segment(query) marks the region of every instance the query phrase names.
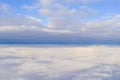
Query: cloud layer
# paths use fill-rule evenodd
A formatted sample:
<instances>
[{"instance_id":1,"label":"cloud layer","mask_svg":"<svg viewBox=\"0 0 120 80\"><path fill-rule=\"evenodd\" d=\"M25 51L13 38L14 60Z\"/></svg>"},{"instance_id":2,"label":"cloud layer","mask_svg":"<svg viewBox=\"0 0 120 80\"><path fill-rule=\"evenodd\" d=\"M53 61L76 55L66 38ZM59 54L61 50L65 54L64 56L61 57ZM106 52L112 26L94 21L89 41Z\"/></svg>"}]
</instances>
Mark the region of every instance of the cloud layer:
<instances>
[{"instance_id":1,"label":"cloud layer","mask_svg":"<svg viewBox=\"0 0 120 80\"><path fill-rule=\"evenodd\" d=\"M1 59L0 66L0 79L3 80L41 80L77 80L81 79L94 80L98 80L96 79L103 80L119 80L120 76L118 75L120 75L119 70L120 72L120 61L119 57L120 57L119 53L120 51L120 47L114 46L109 47L105 46L101 46L77 47L70 47L56 46L52 47L46 46L30 46L32 47L26 46L2 46L0 48L0 61Z\"/></svg>"},{"instance_id":2,"label":"cloud layer","mask_svg":"<svg viewBox=\"0 0 120 80\"><path fill-rule=\"evenodd\" d=\"M111 14L110 12L103 13L101 16L100 12L101 13L105 10L100 10L98 9L99 7L96 8L91 6L92 5L99 4L105 1L100 0L75 0L77 1L69 0L60 1L58 0L38 0L32 4L21 5L20 11L21 12L17 13L10 11L15 14L8 14L9 8L11 8L13 7L9 4L4 3L0 3L0 11L1 9L0 18L1 18L0 23L0 33L2 34L0 38L0 42L2 43L3 41L7 42L6 39L11 42L12 41L13 42L17 40L18 41L22 42L26 41L31 42L31 41L41 43L41 42L65 43L83 43L89 43L93 44L99 43L97 44L105 43L107 44L112 42L117 44L120 39L119 35L120 35L119 25L120 19L120 15L119 13L115 14ZM35 16L34 17L35 13L40 16ZM111 0L112 1L106 1L110 3L113 1ZM25 11L29 11L25 13L22 12Z\"/></svg>"}]
</instances>

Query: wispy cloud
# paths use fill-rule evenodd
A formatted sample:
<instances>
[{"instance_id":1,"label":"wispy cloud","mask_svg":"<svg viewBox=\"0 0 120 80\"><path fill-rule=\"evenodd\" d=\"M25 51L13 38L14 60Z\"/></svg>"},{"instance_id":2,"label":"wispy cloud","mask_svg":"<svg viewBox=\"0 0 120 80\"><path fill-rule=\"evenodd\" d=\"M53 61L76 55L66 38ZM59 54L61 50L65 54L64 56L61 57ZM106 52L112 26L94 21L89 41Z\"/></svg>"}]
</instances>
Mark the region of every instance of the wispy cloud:
<instances>
[{"instance_id":1,"label":"wispy cloud","mask_svg":"<svg viewBox=\"0 0 120 80\"><path fill-rule=\"evenodd\" d=\"M5 36L8 35L10 36L7 38L9 40L8 38L13 38L13 40L19 36L19 40L21 37L22 41L24 38L24 34L27 34L28 42L30 38L31 39L34 40L38 40L37 42L44 40L44 37L48 43L49 41L50 43L49 39L50 39L55 42L61 42L61 41L65 43L67 40L74 42L78 42L82 43L82 41L86 42L98 43L96 42L102 43L111 42L115 43L119 43L118 41L120 40L119 35L120 35L119 26L119 20L120 16L119 11L107 9L105 6L107 5L111 5L111 9L115 8L114 7L113 5L117 2L112 0L107 1L109 0L105 1L108 2L110 3L104 3L106 2L102 0L74 0L76 1L70 0L66 0L62 1L56 0L36 0L32 2L34 3L20 5L18 2L17 4L19 4L18 6L5 3L5 2L0 3L0 6L1 12L8 11L10 7L14 6L15 11L14 9L10 14L8 12L0 15L0 33L2 34L0 38L2 40L6 40ZM100 6L99 5L103 4L104 4L104 6ZM34 33L34 37L32 37L33 35ZM106 10L102 9L105 8ZM98 6L96 4L99 4Z\"/></svg>"}]
</instances>

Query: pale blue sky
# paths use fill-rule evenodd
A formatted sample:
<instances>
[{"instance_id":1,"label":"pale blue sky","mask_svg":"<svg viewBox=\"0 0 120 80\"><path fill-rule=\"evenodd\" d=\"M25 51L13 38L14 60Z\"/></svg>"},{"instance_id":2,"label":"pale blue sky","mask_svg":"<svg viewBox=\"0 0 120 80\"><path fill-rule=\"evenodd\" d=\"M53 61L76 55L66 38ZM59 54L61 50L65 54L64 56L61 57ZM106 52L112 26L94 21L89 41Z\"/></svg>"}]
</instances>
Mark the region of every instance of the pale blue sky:
<instances>
[{"instance_id":1,"label":"pale blue sky","mask_svg":"<svg viewBox=\"0 0 120 80\"><path fill-rule=\"evenodd\" d=\"M87 43L93 44L97 44L95 43L102 44L119 44L120 36L119 38L120 32L119 28L120 26L120 1L118 0L0 0L0 34L0 42L2 43L6 43L6 42L10 43L14 43L18 42L23 43L29 42L36 43L72 43L89 44Z\"/></svg>"}]
</instances>

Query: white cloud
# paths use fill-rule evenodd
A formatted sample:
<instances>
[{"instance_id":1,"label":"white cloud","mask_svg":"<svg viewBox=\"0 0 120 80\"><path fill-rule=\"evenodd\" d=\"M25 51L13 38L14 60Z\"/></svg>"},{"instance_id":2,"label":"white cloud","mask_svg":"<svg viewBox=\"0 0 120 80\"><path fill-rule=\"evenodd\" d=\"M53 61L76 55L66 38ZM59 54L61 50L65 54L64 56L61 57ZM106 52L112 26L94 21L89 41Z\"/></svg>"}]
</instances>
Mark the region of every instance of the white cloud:
<instances>
[{"instance_id":1,"label":"white cloud","mask_svg":"<svg viewBox=\"0 0 120 80\"><path fill-rule=\"evenodd\" d=\"M19 31L32 30L38 30L39 28L35 26L28 26L22 25L20 26L1 26L0 28L0 32L8 32L11 31L9 32Z\"/></svg>"},{"instance_id":2,"label":"white cloud","mask_svg":"<svg viewBox=\"0 0 120 80\"><path fill-rule=\"evenodd\" d=\"M103 19L95 20L86 22L86 21L70 21L65 19L55 18L51 19L50 23L49 21L49 26L45 27L46 26L42 25L41 20L31 16L23 16L7 17L0 20L0 32L2 32L1 35L1 39L5 37L5 35L9 35L8 39L10 37L14 39L14 38L18 37L22 39L26 38L21 36L27 35L29 38L27 40L31 37L31 40L34 33L35 40L41 40L41 39L44 35L44 39L49 40L50 37L52 37L53 41L56 40L56 41L62 38L63 38L63 33L65 37L64 37L63 41L66 41L67 37L70 41L72 39L76 39L72 41L74 41L84 39L84 37L87 38L91 39L92 38L96 38L105 40L109 39L107 40L119 40L119 38L118 36L120 35L119 24L120 20L119 19L119 13L118 15L114 15L109 18L107 17ZM10 33L11 31L11 35ZM13 36L15 37L12 37ZM70 38L71 36L71 39Z\"/></svg>"},{"instance_id":3,"label":"white cloud","mask_svg":"<svg viewBox=\"0 0 120 80\"><path fill-rule=\"evenodd\" d=\"M56 2L60 3L69 4L87 4L97 2L104 1L102 0L66 0L62 1L58 0L38 0L38 3L39 1L41 5L51 5L51 3L56 3Z\"/></svg>"},{"instance_id":4,"label":"white cloud","mask_svg":"<svg viewBox=\"0 0 120 80\"><path fill-rule=\"evenodd\" d=\"M65 29L70 27L73 26L79 26L83 24L80 24L84 19L92 17L92 16L98 12L98 11L89 7L80 5L80 6L76 8L77 7L72 7L70 6L72 5L68 4L67 3L71 2L70 3L74 1L72 0L67 0L63 1L55 0L37 0L39 1L35 4L37 5L29 6L25 6L28 8L30 7L30 10L32 6L32 9L37 9L41 16L42 16L46 19L48 20L48 27L53 28L64 29L65 27ZM81 1L77 0L80 2L87 2L88 0L87 1L85 0L79 0ZM89 0L91 1L92 1L94 0ZM66 5L65 4L66 2Z\"/></svg>"},{"instance_id":5,"label":"white cloud","mask_svg":"<svg viewBox=\"0 0 120 80\"><path fill-rule=\"evenodd\" d=\"M44 4L40 5L40 9L38 9L40 14L41 15L45 17L48 21L48 27L52 28L65 29L70 27L72 26L76 27L74 26L78 26L83 25L81 24L84 19L92 16L92 15L97 13L97 10L95 10L91 8L84 6L79 6L79 8L74 8L73 6L71 9L69 5L64 5L60 3L56 2L50 2L49 4L45 4L44 6Z\"/></svg>"},{"instance_id":6,"label":"white cloud","mask_svg":"<svg viewBox=\"0 0 120 80\"><path fill-rule=\"evenodd\" d=\"M101 0L65 0L65 2L72 3L73 4L74 3L78 3L85 4L92 3L100 1L103 1Z\"/></svg>"},{"instance_id":7,"label":"white cloud","mask_svg":"<svg viewBox=\"0 0 120 80\"><path fill-rule=\"evenodd\" d=\"M54 33L52 32L57 33L64 33L62 34L69 33L75 33L69 30L58 30L46 28L43 28L42 31L49 32Z\"/></svg>"},{"instance_id":8,"label":"white cloud","mask_svg":"<svg viewBox=\"0 0 120 80\"><path fill-rule=\"evenodd\" d=\"M119 24L120 20L120 15L118 14L119 15L114 15L109 18L106 16L106 18L104 19L99 20L91 21L87 23L86 24L86 29L85 29L88 33L90 31L92 33L97 33L97 32L101 34L103 33L104 35L108 34L110 36L111 35L112 38L113 36L112 35L116 34L115 35L117 34L118 36L120 33L119 34L120 30L118 29L120 26L119 27L120 22Z\"/></svg>"},{"instance_id":9,"label":"white cloud","mask_svg":"<svg viewBox=\"0 0 120 80\"><path fill-rule=\"evenodd\" d=\"M119 14L117 15L109 16L109 19L107 16L102 19L97 20L89 21L88 22L79 20L78 21L70 20L72 19L68 20L67 18L62 18L64 19L57 17L60 15L58 14L57 14L58 16L56 17L52 16L53 18L50 18L50 21L46 27L43 25L41 20L37 18L30 16L24 16L20 15L8 17L1 17L0 24L0 32L2 32L1 36L1 40L4 36L9 34L9 36L8 38L13 38L13 39L16 37L20 36L18 37L22 39L25 37L21 37L25 35L25 34L29 37L28 39L33 36L29 36L32 34L32 35L34 34L35 39L36 37L36 41L38 36L38 40L41 40L41 37L47 37L44 39L49 40L48 37L54 37L50 39L57 40L58 40L63 37L62 33L65 36L67 36L62 39L66 41L67 37L69 39L71 37L70 41L73 38L75 38L75 40L80 40L80 38L83 39L84 37L87 38L96 38L105 40L108 39L108 40L110 39L119 40L120 31L119 28L120 21L119 16L120 18ZM10 32L12 33L10 35L9 31ZM56 36L60 36L59 38ZM61 15L64 16L64 15L65 14ZM74 16L73 19L75 19ZM11 36L15 36L14 37L13 37ZM15 35L14 33L15 31ZM56 39L57 38L59 39Z\"/></svg>"},{"instance_id":10,"label":"white cloud","mask_svg":"<svg viewBox=\"0 0 120 80\"><path fill-rule=\"evenodd\" d=\"M0 16L1 20L0 18L0 26L23 26L21 25L30 26L40 26L41 28L41 20L31 16L15 15L10 15L12 16Z\"/></svg>"},{"instance_id":11,"label":"white cloud","mask_svg":"<svg viewBox=\"0 0 120 80\"><path fill-rule=\"evenodd\" d=\"M10 32L19 31L24 31L27 30L25 31L29 30L27 31L32 30L38 30L43 27L41 20L36 18L32 16L26 15L27 16L19 15L12 15L10 16L1 16L0 19L1 17L0 22L0 32L6 32L6 33L10 31Z\"/></svg>"},{"instance_id":12,"label":"white cloud","mask_svg":"<svg viewBox=\"0 0 120 80\"><path fill-rule=\"evenodd\" d=\"M119 20L120 16L119 14L117 14L107 17L109 16L104 16L104 19L98 18L97 16L96 20L92 19L97 15L97 13L101 11L91 8L87 5L79 5L76 7L70 6L72 5L76 3L80 4L96 2L97 1L102 1L100 0L75 0L77 1L69 0L61 1L61 2L58 0L38 0L38 2L32 6L24 6L24 8L27 7L25 8L35 9L35 11L39 11L36 13L39 13L42 19L39 19L35 17L27 15L28 16L22 15L3 16L0 16L0 32L2 33L1 38L1 40L4 36L9 34L11 38L12 38L11 36L14 36L14 38L20 36L19 38L25 38L21 36L27 35L30 39L34 33L34 37L37 39L37 37L39 41L44 38L49 40L50 37L52 37L53 41L62 40L61 38L65 38L63 40L64 42L67 38L73 41L75 42L81 40L92 40L96 39L101 40L119 40L120 38L118 37L120 34L119 26L120 18ZM44 22L45 25L44 26L42 22ZM73 4L71 4L72 2ZM15 35L14 33L15 31ZM64 37L63 35L64 33ZM10 33L11 31L11 34ZM58 37L59 36L61 37ZM71 36L71 39L70 38Z\"/></svg>"},{"instance_id":13,"label":"white cloud","mask_svg":"<svg viewBox=\"0 0 120 80\"><path fill-rule=\"evenodd\" d=\"M4 47L0 46L0 79L3 80L9 79L10 80L40 80L38 79L47 80L78 80L82 79L91 80L98 79L102 80L111 79L119 80L119 78L120 72L119 74L120 68L119 70L120 64L120 56L119 51L120 53L120 47L118 46L97 46L77 47L70 47L56 46L52 47L48 46L40 47L43 45L37 46L33 46L35 47L29 45L29 46L5 46Z\"/></svg>"}]
</instances>

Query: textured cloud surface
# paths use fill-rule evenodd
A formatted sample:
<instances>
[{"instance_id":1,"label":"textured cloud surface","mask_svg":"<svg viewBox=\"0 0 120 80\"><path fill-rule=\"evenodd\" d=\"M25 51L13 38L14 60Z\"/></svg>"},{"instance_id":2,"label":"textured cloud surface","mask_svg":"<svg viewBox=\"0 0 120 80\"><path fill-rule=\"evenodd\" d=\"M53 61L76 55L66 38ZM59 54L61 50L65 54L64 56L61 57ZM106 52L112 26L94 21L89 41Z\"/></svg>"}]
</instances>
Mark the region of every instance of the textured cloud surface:
<instances>
[{"instance_id":1,"label":"textured cloud surface","mask_svg":"<svg viewBox=\"0 0 120 80\"><path fill-rule=\"evenodd\" d=\"M47 80L84 80L82 79L89 80L119 80L120 78L120 57L120 47L118 46L110 46L112 47L105 46L101 46L95 47L97 46L79 47L68 47L58 46L54 47L46 46L36 46L32 47L28 46L25 47L21 46L1 46L0 49L0 79L3 80Z\"/></svg>"}]
</instances>

